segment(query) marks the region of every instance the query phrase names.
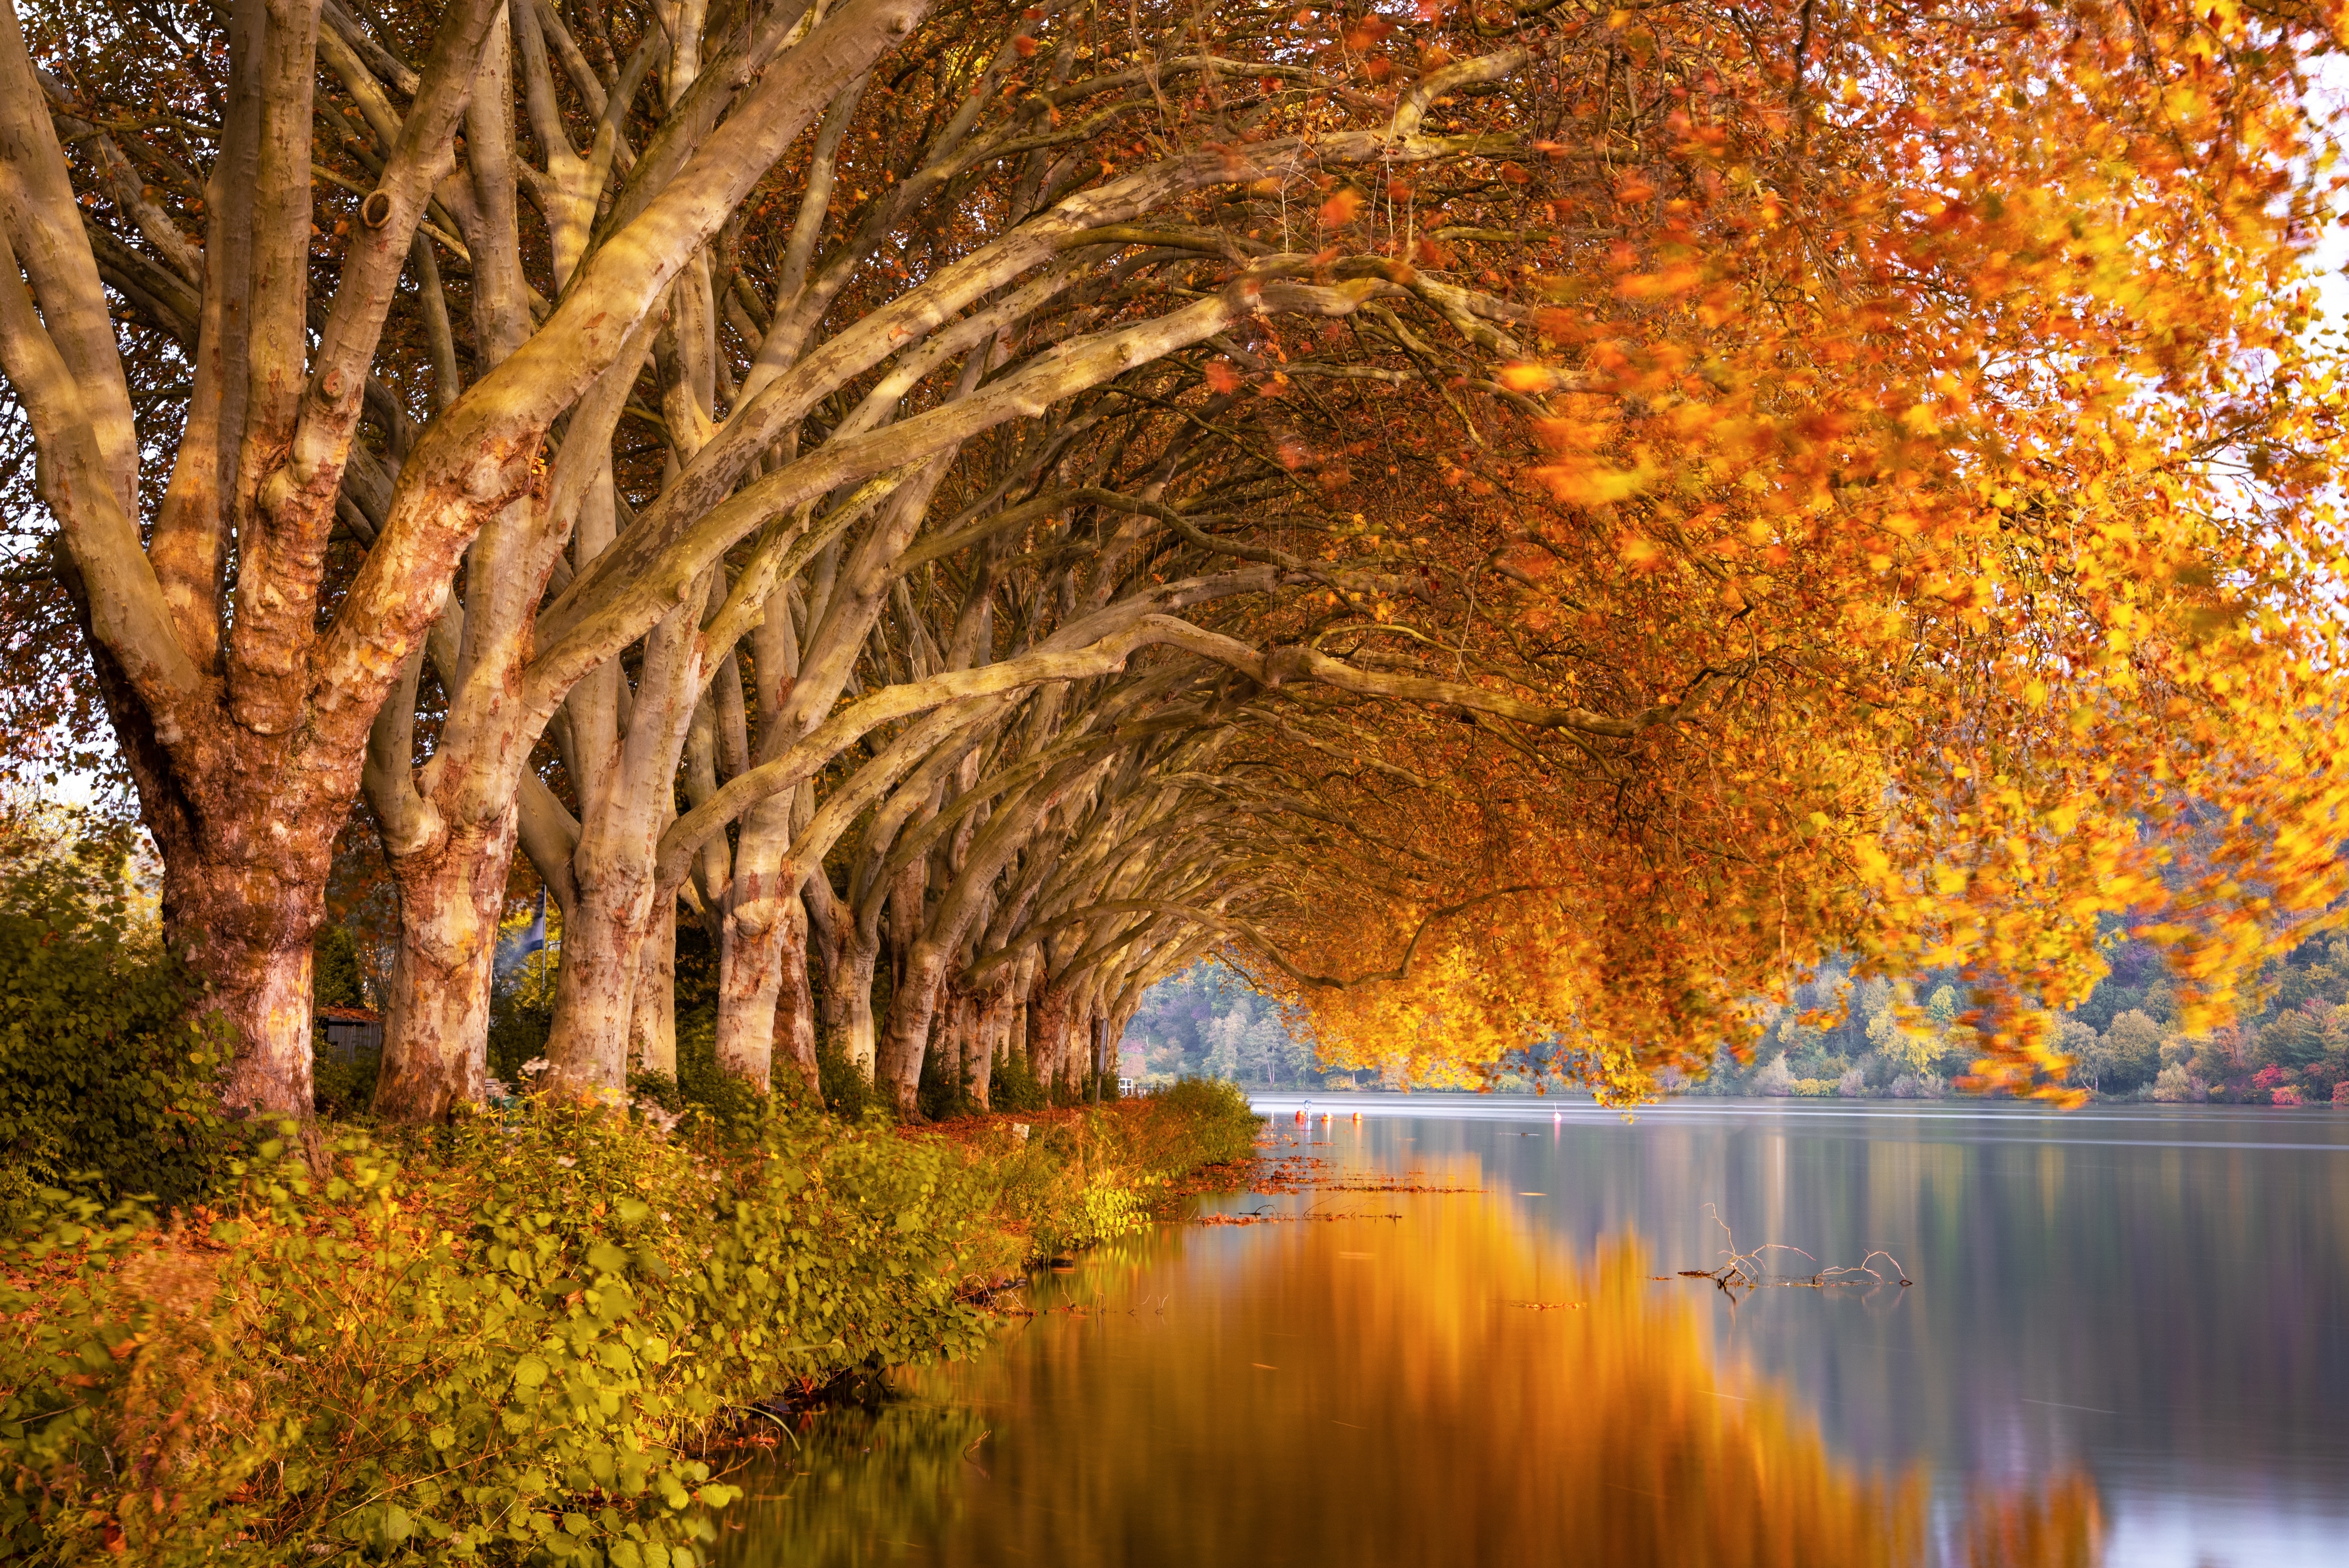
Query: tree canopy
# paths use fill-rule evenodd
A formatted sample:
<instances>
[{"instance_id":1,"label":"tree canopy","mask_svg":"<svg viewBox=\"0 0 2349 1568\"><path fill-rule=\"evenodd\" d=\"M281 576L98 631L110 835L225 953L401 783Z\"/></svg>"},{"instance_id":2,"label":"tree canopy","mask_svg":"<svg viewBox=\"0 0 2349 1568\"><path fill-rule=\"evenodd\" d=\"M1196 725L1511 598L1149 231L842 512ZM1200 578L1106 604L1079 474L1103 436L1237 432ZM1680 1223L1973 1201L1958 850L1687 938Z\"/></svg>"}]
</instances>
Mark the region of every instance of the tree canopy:
<instances>
[{"instance_id":1,"label":"tree canopy","mask_svg":"<svg viewBox=\"0 0 2349 1568\"><path fill-rule=\"evenodd\" d=\"M1759 1037L1763 1007L1831 954L1882 975L1954 967L1974 988L1975 1087L2069 1095L2052 1012L2086 998L2115 918L2170 955L2185 1018L2211 1017L2344 895L2336 368L2312 271L2337 193L2314 74L2341 33L2333 7L1444 5L1215 5L665 0L239 0L0 16L0 366L11 402L10 721L21 752L91 738L94 688L162 859L165 928L236 1034L232 1108L307 1108L312 954L338 833L360 809L399 900L378 1110L433 1118L481 1096L495 940L521 874L558 906L552 1081L585 1095L674 1066L677 923L717 951L719 1064L761 1088L835 1042L908 1109L926 1068L980 1098L1009 1055L1050 1080L1094 1070L1148 984L1215 950L1307 1016L1327 1058L1437 1081L1537 1041L1599 1093L1633 1098Z\"/></svg>"}]
</instances>

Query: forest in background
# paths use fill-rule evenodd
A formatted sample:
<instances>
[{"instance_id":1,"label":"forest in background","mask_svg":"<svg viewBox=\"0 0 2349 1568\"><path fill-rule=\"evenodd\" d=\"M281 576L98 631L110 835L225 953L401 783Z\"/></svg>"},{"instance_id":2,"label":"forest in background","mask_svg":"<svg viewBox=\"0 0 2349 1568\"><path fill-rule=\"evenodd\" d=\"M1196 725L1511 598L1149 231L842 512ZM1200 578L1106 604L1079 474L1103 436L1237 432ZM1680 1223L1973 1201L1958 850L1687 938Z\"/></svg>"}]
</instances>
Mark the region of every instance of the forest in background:
<instances>
[{"instance_id":1,"label":"forest in background","mask_svg":"<svg viewBox=\"0 0 2349 1568\"><path fill-rule=\"evenodd\" d=\"M2103 1099L2293 1105L2349 1102L2349 939L2329 934L2304 942L2265 973L2266 1001L2230 1024L2197 1035L2180 1030L2174 988L2155 949L2139 941L2119 940L2110 953L2111 972L2060 1026L2061 1047L2073 1057L2072 1080ZM1971 1064L1961 985L1954 973L1931 973L1911 983L1854 979L1847 968L1830 965L1776 1007L1749 1063L1721 1050L1708 1077L1668 1079L1665 1092L1715 1096L1938 1099ZM1286 1026L1278 1006L1229 968L1209 960L1167 978L1145 994L1123 1041L1122 1072L1149 1086L1189 1077L1229 1079L1247 1088L1342 1090L1383 1087L1375 1073L1319 1070L1311 1042ZM1534 1094L1547 1055L1514 1052L1489 1078L1492 1093Z\"/></svg>"},{"instance_id":2,"label":"forest in background","mask_svg":"<svg viewBox=\"0 0 2349 1568\"><path fill-rule=\"evenodd\" d=\"M2304 942L2265 971L2263 1004L2246 1007L2234 1023L2196 1033L2182 1029L2173 987L2158 953L2141 942L2121 940L2109 954L2112 971L2059 1026L2058 1047L2073 1058L2072 1080L2105 1099L2275 1104L2349 1103L2349 943L2329 934ZM1709 1078L1686 1087L1689 1093L1730 1095L1939 1098L1971 1064L1961 1020L1967 1005L1953 975L1931 975L1902 989L1879 979L1855 983L1847 972L1830 967L1794 992L1788 1006L1775 1011L1762 1044L1744 1068L1723 1052ZM1903 1000L1921 1005L1921 1016L1902 1017Z\"/></svg>"}]
</instances>

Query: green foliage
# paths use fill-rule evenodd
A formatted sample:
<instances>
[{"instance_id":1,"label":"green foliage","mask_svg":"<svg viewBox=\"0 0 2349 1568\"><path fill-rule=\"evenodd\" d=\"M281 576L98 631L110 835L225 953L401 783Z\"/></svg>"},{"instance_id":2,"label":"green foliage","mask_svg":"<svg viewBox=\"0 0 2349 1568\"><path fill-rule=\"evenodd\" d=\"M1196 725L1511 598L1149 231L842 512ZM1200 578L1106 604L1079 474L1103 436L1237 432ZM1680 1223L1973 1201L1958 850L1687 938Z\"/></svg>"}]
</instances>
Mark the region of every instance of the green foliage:
<instances>
[{"instance_id":1,"label":"green foliage","mask_svg":"<svg viewBox=\"0 0 2349 1568\"><path fill-rule=\"evenodd\" d=\"M916 1107L922 1116L928 1120L942 1120L976 1111L979 1107L960 1075L958 1064L950 1069L942 1065L941 1053L933 1048L925 1052L916 1088Z\"/></svg>"},{"instance_id":2,"label":"green foliage","mask_svg":"<svg viewBox=\"0 0 2349 1568\"><path fill-rule=\"evenodd\" d=\"M879 1109L883 1102L875 1091L870 1076L861 1065L850 1059L839 1041L824 1041L818 1046L819 1094L825 1107L845 1120L860 1121L868 1110Z\"/></svg>"},{"instance_id":3,"label":"green foliage","mask_svg":"<svg viewBox=\"0 0 2349 1568\"><path fill-rule=\"evenodd\" d=\"M1223 1079L1186 1078L1150 1096L1154 1103L1178 1116L1197 1163L1226 1163L1249 1157L1263 1122L1237 1085Z\"/></svg>"},{"instance_id":4,"label":"green foliage","mask_svg":"<svg viewBox=\"0 0 2349 1568\"><path fill-rule=\"evenodd\" d=\"M313 944L313 1006L364 1007L368 1006L356 945L347 928L338 924L321 927Z\"/></svg>"},{"instance_id":5,"label":"green foliage","mask_svg":"<svg viewBox=\"0 0 2349 1568\"><path fill-rule=\"evenodd\" d=\"M2161 1026L2148 1015L2140 1009L2128 1009L2116 1016L2091 1059L2095 1063L2100 1088L2108 1092L2124 1091L2152 1083L2160 1069L2159 1048L2163 1036Z\"/></svg>"},{"instance_id":6,"label":"green foliage","mask_svg":"<svg viewBox=\"0 0 2349 1568\"><path fill-rule=\"evenodd\" d=\"M528 968L493 983L486 1050L489 1076L517 1088L523 1083L523 1065L543 1057L552 1026L552 986Z\"/></svg>"},{"instance_id":7,"label":"green foliage","mask_svg":"<svg viewBox=\"0 0 2349 1568\"><path fill-rule=\"evenodd\" d=\"M715 1008L678 1019L677 1036L678 1075L668 1099L657 1091L649 1097L673 1112L697 1109L717 1127L728 1127L746 1117L756 1117L763 1098L742 1080L719 1070L715 1049ZM775 1073L776 1092L789 1096L798 1088L798 1081L788 1069ZM641 1080L631 1078L632 1093Z\"/></svg>"},{"instance_id":8,"label":"green foliage","mask_svg":"<svg viewBox=\"0 0 2349 1568\"><path fill-rule=\"evenodd\" d=\"M1148 1223L1151 1194L1205 1161L1246 1158L1260 1124L1231 1085L1191 1082L1142 1102L1070 1116L977 1159L947 1139L841 1124L781 1097L759 1100L718 1137L665 1138L624 1111L521 1101L507 1113L391 1142L352 1130L330 1140L292 1127L229 1167L202 1230L159 1231L150 1210L47 1190L41 1220L0 1253L0 1554L36 1564L109 1556L140 1564L279 1564L340 1553L375 1562L458 1560L642 1565L699 1563L736 1489L713 1482L702 1440L744 1418L752 1402L981 1345L986 1318L962 1288L1034 1252L1092 1244ZM675 1083L645 1079L638 1099L684 1096Z\"/></svg>"},{"instance_id":9,"label":"green foliage","mask_svg":"<svg viewBox=\"0 0 2349 1568\"><path fill-rule=\"evenodd\" d=\"M109 1211L52 1189L47 1224L11 1250L0 1312L16 1320L0 1354L0 1460L18 1479L0 1498L0 1547L19 1561L61 1563L116 1548L139 1563L284 1563L313 1543L398 1562L444 1556L634 1565L692 1562L734 1489L713 1483L694 1445L754 1399L843 1372L977 1349L984 1320L957 1295L970 1259L987 1250L985 1173L936 1143L849 1129L780 1102L765 1107L737 1149L695 1155L616 1112L532 1106L499 1122L480 1118L405 1152L356 1133L308 1149L289 1135L239 1163L207 1234L160 1233L135 1204Z\"/></svg>"},{"instance_id":10,"label":"green foliage","mask_svg":"<svg viewBox=\"0 0 2349 1568\"><path fill-rule=\"evenodd\" d=\"M1153 1196L1200 1166L1249 1159L1262 1124L1241 1091L1226 1080L1186 1080L1134 1102L1093 1108L1032 1125L1025 1140L1005 1143L988 1166L996 1187L991 1204L1006 1222L1027 1233L1035 1255L1093 1245L1141 1228L1153 1219Z\"/></svg>"},{"instance_id":11,"label":"green foliage","mask_svg":"<svg viewBox=\"0 0 2349 1568\"><path fill-rule=\"evenodd\" d=\"M1031 1062L1024 1053L1008 1050L993 1064L989 1099L994 1109L1022 1114L1040 1112L1047 1109L1050 1101L1044 1086L1034 1071Z\"/></svg>"},{"instance_id":12,"label":"green foliage","mask_svg":"<svg viewBox=\"0 0 2349 1568\"><path fill-rule=\"evenodd\" d=\"M314 1057L313 1073L314 1106L321 1117L347 1118L364 1113L371 1105L383 1057L380 1049L356 1051L347 1057L320 1051Z\"/></svg>"},{"instance_id":13,"label":"green foliage","mask_svg":"<svg viewBox=\"0 0 2349 1568\"><path fill-rule=\"evenodd\" d=\"M218 1157L223 1129L215 1108L214 1078L223 1054L206 1030L188 1021L193 992L187 974L162 950L150 922L141 919L126 872L129 841L120 830L88 838L31 867L14 863L0 872L0 1208L15 1207L41 1188L61 1189L102 1201L140 1192L171 1208L202 1191Z\"/></svg>"}]
</instances>

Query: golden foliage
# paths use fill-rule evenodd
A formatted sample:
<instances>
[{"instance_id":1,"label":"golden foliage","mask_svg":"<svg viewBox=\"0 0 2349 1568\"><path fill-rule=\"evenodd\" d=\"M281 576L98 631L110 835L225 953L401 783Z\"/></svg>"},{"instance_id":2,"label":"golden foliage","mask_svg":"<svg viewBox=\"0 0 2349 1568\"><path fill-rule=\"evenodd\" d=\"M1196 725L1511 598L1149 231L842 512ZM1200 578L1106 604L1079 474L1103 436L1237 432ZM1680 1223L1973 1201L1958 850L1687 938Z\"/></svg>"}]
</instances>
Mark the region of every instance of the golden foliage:
<instances>
[{"instance_id":1,"label":"golden foliage","mask_svg":"<svg viewBox=\"0 0 2349 1568\"><path fill-rule=\"evenodd\" d=\"M1770 16L1758 56L1697 15L1619 12L1607 26L1669 116L1609 191L1554 171L1552 214L1609 204L1609 241L1556 246L1539 356L1499 373L1530 413L1525 447L1457 459L1498 493L1368 527L1484 570L1483 623L1443 663L1537 701L1673 713L1629 738L1538 743L1445 716L1381 717L1376 757L1413 782L1361 789L1343 876L1299 868L1293 910L1268 924L1292 964L1285 987L1337 1066L1380 1066L1413 1083L1470 1082L1505 1051L1562 1040L1566 1072L1610 1098L1640 1098L1664 1067L1701 1072L1718 1045L1750 1046L1760 1004L1830 954L1887 976L1955 967L1975 988L1973 1088L2073 1100L2051 1014L2085 1000L2116 922L2166 952L2189 1030L2220 1023L2260 969L2349 893L2349 736L2337 698L2349 555L2328 482L2340 465L2339 366L2316 326L2312 238L2332 217L2331 145L2304 100L2304 57L2333 46L2336 15L2091 5L1984 26L1971 14L1880 3L1816 19ZM1429 924L1402 977L1344 989L1311 983L1389 971L1431 912L1485 898ZM1564 123L1603 126L1613 100L1567 83Z\"/></svg>"}]
</instances>

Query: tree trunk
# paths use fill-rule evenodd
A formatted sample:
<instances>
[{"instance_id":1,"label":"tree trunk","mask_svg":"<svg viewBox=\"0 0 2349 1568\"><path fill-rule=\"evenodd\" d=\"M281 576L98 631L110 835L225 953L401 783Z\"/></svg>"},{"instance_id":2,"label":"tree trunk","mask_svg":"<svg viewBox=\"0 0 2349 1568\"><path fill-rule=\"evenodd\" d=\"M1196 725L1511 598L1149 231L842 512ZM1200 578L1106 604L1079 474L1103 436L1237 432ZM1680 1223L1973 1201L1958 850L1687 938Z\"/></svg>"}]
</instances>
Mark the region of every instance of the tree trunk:
<instances>
[{"instance_id":1,"label":"tree trunk","mask_svg":"<svg viewBox=\"0 0 2349 1568\"><path fill-rule=\"evenodd\" d=\"M995 1057L1008 1038L1009 992L1000 988L988 993L978 1003L973 1040L969 1050L968 1084L971 1097L981 1111L991 1109L991 1078Z\"/></svg>"},{"instance_id":2,"label":"tree trunk","mask_svg":"<svg viewBox=\"0 0 2349 1568\"><path fill-rule=\"evenodd\" d=\"M399 901L398 937L386 997L383 1059L373 1102L374 1113L388 1120L420 1122L444 1119L460 1105L480 1103L484 1094L492 972L516 830L516 813L511 804L481 830L454 830L428 853L393 859L391 869Z\"/></svg>"},{"instance_id":3,"label":"tree trunk","mask_svg":"<svg viewBox=\"0 0 2349 1568\"><path fill-rule=\"evenodd\" d=\"M697 614L708 587L697 585L647 640L623 738L592 786L571 868L574 890L547 1051L552 1088L578 1095L622 1094L634 1049L649 1048L674 1068L673 1012L666 988L673 975L675 888L657 883L657 844L667 824L673 820L674 786L688 728L702 686ZM636 996L640 988L649 991L642 1033L636 1024Z\"/></svg>"},{"instance_id":4,"label":"tree trunk","mask_svg":"<svg viewBox=\"0 0 2349 1568\"><path fill-rule=\"evenodd\" d=\"M194 1005L199 1017L219 1017L229 1030L233 1054L222 1083L221 1103L231 1115L308 1118L314 1114L312 1017L313 944L324 913L323 888L331 854L332 830L274 821L265 796L258 809L239 822L228 800L213 799L232 829L203 835L229 841L229 854L216 842L183 842L175 854L167 843L161 914L167 946L190 965L207 988ZM264 865L233 851L256 841L273 851ZM144 814L151 825L158 816L150 803Z\"/></svg>"},{"instance_id":5,"label":"tree trunk","mask_svg":"<svg viewBox=\"0 0 2349 1568\"><path fill-rule=\"evenodd\" d=\"M1005 1052L1007 1060L1016 1055L1033 1070L1035 1062L1030 1047L1032 1017L1030 1004L1034 955L1032 950L1021 957L1008 1000Z\"/></svg>"},{"instance_id":6,"label":"tree trunk","mask_svg":"<svg viewBox=\"0 0 2349 1568\"><path fill-rule=\"evenodd\" d=\"M949 1111L958 1109L964 1095L969 1035L967 995L949 987L936 1010L936 1033L929 1047L937 1075L950 1088Z\"/></svg>"},{"instance_id":7,"label":"tree trunk","mask_svg":"<svg viewBox=\"0 0 2349 1568\"><path fill-rule=\"evenodd\" d=\"M721 929L715 1048L717 1068L763 1093L771 1088L773 1049L783 977L783 934L776 901L761 890L752 898L730 896ZM738 893L740 882L761 880L753 872L737 875Z\"/></svg>"},{"instance_id":8,"label":"tree trunk","mask_svg":"<svg viewBox=\"0 0 2349 1568\"><path fill-rule=\"evenodd\" d=\"M677 902L675 895L657 896L639 947L639 973L631 1004L629 1060L631 1070L665 1076L674 1080L677 1075L675 1014L675 974Z\"/></svg>"},{"instance_id":9,"label":"tree trunk","mask_svg":"<svg viewBox=\"0 0 2349 1568\"><path fill-rule=\"evenodd\" d=\"M886 1029L881 1040L875 1086L885 1085L900 1116L914 1113L923 1061L934 1020L937 1017L940 990L945 978L947 954L930 943L916 942L907 955L903 976L891 999Z\"/></svg>"},{"instance_id":10,"label":"tree trunk","mask_svg":"<svg viewBox=\"0 0 2349 1568\"><path fill-rule=\"evenodd\" d=\"M227 922L209 923L195 965L208 984L202 1011L225 1021L236 1047L222 1093L222 1105L233 1115L309 1117L313 1112L312 991L314 919L307 932L286 932L243 941L222 930Z\"/></svg>"},{"instance_id":11,"label":"tree trunk","mask_svg":"<svg viewBox=\"0 0 2349 1568\"><path fill-rule=\"evenodd\" d=\"M771 1086L775 1037L785 1022L778 1014L787 990L806 991L807 912L800 890L805 877L788 854L795 795L787 792L762 803L746 815L725 900L720 944L716 1055L720 1068L765 1092ZM794 1001L786 1050L796 1054L799 1001ZM808 1067L812 1065L812 1018L809 1018ZM794 1054L794 1070L802 1070Z\"/></svg>"},{"instance_id":12,"label":"tree trunk","mask_svg":"<svg viewBox=\"0 0 2349 1568\"><path fill-rule=\"evenodd\" d=\"M1029 1049L1030 1064L1049 1097L1064 1074L1071 1019L1069 993L1058 985L1048 985L1041 996L1033 1001Z\"/></svg>"},{"instance_id":13,"label":"tree trunk","mask_svg":"<svg viewBox=\"0 0 2349 1568\"><path fill-rule=\"evenodd\" d=\"M881 945L877 930L869 938L862 928L853 923L844 934L840 962L833 973L832 989L842 1023L842 1047L848 1061L870 1076L874 1072L876 1042L873 1005L873 987Z\"/></svg>"},{"instance_id":14,"label":"tree trunk","mask_svg":"<svg viewBox=\"0 0 2349 1568\"><path fill-rule=\"evenodd\" d=\"M554 1025L545 1051L552 1066L548 1087L579 1096L618 1095L625 1088L635 993L642 969L640 949L650 918L653 889L648 867L641 876L580 876L566 929L555 991Z\"/></svg>"},{"instance_id":15,"label":"tree trunk","mask_svg":"<svg viewBox=\"0 0 2349 1568\"><path fill-rule=\"evenodd\" d=\"M782 934L778 999L774 1013L773 1037L782 1047L782 1060L812 1093L818 1088L815 1020L809 963L809 914L804 902L796 893L783 901L781 923Z\"/></svg>"},{"instance_id":16,"label":"tree trunk","mask_svg":"<svg viewBox=\"0 0 2349 1568\"><path fill-rule=\"evenodd\" d=\"M836 1049L843 1049L849 1028L845 995L847 969L847 926L851 920L820 866L812 871L806 885L805 907L809 917L809 963L812 975L819 972L825 979L822 996L816 1000L816 1024L819 1038Z\"/></svg>"}]
</instances>

